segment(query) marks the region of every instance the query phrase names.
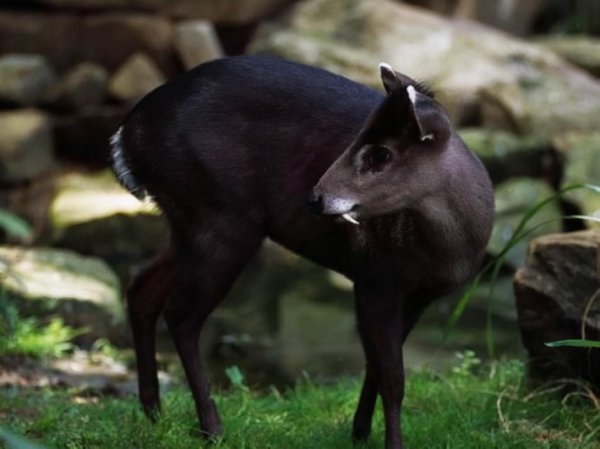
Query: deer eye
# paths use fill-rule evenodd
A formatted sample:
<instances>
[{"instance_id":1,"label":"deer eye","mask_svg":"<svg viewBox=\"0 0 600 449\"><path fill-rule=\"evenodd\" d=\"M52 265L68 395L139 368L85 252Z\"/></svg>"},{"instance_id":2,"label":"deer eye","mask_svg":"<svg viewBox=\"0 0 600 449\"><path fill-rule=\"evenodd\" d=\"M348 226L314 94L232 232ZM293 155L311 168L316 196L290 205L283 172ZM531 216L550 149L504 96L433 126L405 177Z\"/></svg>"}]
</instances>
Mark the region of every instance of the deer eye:
<instances>
[{"instance_id":1,"label":"deer eye","mask_svg":"<svg viewBox=\"0 0 600 449\"><path fill-rule=\"evenodd\" d=\"M392 151L386 147L374 145L364 153L363 160L363 170L368 171L380 171L386 163L390 161L392 157Z\"/></svg>"},{"instance_id":2,"label":"deer eye","mask_svg":"<svg viewBox=\"0 0 600 449\"><path fill-rule=\"evenodd\" d=\"M390 150L384 147L376 146L371 149L370 154L372 161L376 164L384 164L390 159L392 155Z\"/></svg>"}]
</instances>

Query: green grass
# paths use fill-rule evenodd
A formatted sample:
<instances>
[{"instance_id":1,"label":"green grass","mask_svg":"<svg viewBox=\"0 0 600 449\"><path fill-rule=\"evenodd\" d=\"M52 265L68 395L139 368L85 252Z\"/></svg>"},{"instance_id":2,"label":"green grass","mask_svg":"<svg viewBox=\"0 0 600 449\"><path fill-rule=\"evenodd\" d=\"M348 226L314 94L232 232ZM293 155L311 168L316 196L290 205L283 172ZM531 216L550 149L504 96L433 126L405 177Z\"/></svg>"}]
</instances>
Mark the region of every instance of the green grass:
<instances>
[{"instance_id":1,"label":"green grass","mask_svg":"<svg viewBox=\"0 0 600 449\"><path fill-rule=\"evenodd\" d=\"M350 436L351 422L359 388L359 380L343 380L327 386L304 381L286 394L275 391L259 394L239 385L231 391L218 394L216 398L224 422L225 436L213 445L206 444L198 435L192 400L187 390L182 387L173 389L164 396L162 418L154 425L150 424L141 413L135 397L123 399L81 395L77 391L11 388L0 390L0 421L5 427L34 441L54 448L83 449L103 448L118 449L188 448L283 449L327 449L352 447ZM573 392L564 399L553 389L527 390L523 385L524 368L521 362L504 362L481 367L475 358L468 354L456 368L444 374L425 372L412 373L408 379L403 419L406 448L456 449L509 448L600 449L600 410L594 406L594 398L582 390ZM383 448L382 418L379 404L372 436L369 442L356 448Z\"/></svg>"}]
</instances>

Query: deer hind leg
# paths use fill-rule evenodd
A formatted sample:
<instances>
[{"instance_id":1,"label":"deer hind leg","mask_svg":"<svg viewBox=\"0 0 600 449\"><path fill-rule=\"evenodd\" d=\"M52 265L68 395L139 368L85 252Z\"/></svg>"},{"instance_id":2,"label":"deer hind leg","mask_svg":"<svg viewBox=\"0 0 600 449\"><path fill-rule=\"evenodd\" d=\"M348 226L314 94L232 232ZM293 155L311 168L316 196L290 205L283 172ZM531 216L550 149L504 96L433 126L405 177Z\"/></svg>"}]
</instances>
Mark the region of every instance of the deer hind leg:
<instances>
[{"instance_id":1,"label":"deer hind leg","mask_svg":"<svg viewBox=\"0 0 600 449\"><path fill-rule=\"evenodd\" d=\"M182 266L175 295L165 309L165 318L183 366L195 403L201 431L207 437L219 435L222 431L220 419L214 403L210 396L210 389L199 350L199 336L204 322L217 305L221 302L248 261L258 248L265 236L260 232L244 231L228 229L222 226L206 226L201 230L195 227L195 234L202 238L187 239L185 244L181 245ZM235 237L224 235L229 230Z\"/></svg>"},{"instance_id":2,"label":"deer hind leg","mask_svg":"<svg viewBox=\"0 0 600 449\"><path fill-rule=\"evenodd\" d=\"M133 335L137 364L139 397L145 413L154 421L160 410L160 397L155 354L156 322L172 291L178 271L178 263L173 249L169 247L158 255L135 276L127 293L128 311Z\"/></svg>"}]
</instances>

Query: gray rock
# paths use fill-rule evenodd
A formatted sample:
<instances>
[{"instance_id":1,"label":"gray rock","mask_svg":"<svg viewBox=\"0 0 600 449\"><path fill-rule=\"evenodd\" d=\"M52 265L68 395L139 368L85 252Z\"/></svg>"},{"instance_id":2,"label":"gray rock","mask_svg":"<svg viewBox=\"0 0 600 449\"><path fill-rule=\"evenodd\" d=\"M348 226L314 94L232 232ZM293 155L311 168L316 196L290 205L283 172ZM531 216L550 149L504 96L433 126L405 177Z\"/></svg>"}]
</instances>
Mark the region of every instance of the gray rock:
<instances>
[{"instance_id":1,"label":"gray rock","mask_svg":"<svg viewBox=\"0 0 600 449\"><path fill-rule=\"evenodd\" d=\"M514 282L519 320L523 342L531 358L531 374L544 380L555 377L561 378L578 376L593 382L596 388L600 388L600 350L568 347L556 348L546 347L545 343L562 340L587 338L593 340L600 340L600 274L598 270L598 256L600 249L600 231L585 231L573 233L550 235L538 238L530 244L527 265L516 273Z\"/></svg>"},{"instance_id":2,"label":"gray rock","mask_svg":"<svg viewBox=\"0 0 600 449\"><path fill-rule=\"evenodd\" d=\"M585 73L569 65L552 52L478 24L446 19L419 9L389 0L308 0L297 4L288 20L265 25L257 34L250 50L255 53L273 54L324 68L380 89L381 83L377 67L381 60L416 78L430 80L440 92L439 97L458 124L474 115L472 111L482 111L480 124L506 127L522 134L557 135L569 129L591 130L597 127L597 117L600 113L600 83Z\"/></svg>"},{"instance_id":3,"label":"gray rock","mask_svg":"<svg viewBox=\"0 0 600 449\"><path fill-rule=\"evenodd\" d=\"M568 133L555 139L554 144L564 156L565 166L562 187L564 188L571 185L586 184L600 185L600 131L590 133ZM565 193L565 198L576 204L584 214L593 215L600 219L600 193L589 189L581 188ZM590 226L600 227L598 223L588 222Z\"/></svg>"},{"instance_id":4,"label":"gray rock","mask_svg":"<svg viewBox=\"0 0 600 449\"><path fill-rule=\"evenodd\" d=\"M47 115L35 109L24 109L26 110L8 111L0 112L0 181L10 183L19 182L29 180L48 170L52 169L54 161L51 123Z\"/></svg>"},{"instance_id":5,"label":"gray rock","mask_svg":"<svg viewBox=\"0 0 600 449\"><path fill-rule=\"evenodd\" d=\"M166 81L163 75L150 57L142 53L136 53L126 60L123 64L110 79L108 88L111 95L119 100L132 102L138 100L145 95Z\"/></svg>"},{"instance_id":6,"label":"gray rock","mask_svg":"<svg viewBox=\"0 0 600 449\"><path fill-rule=\"evenodd\" d=\"M42 56L38 55L14 54L8 54L0 57L0 102L5 102L23 106L32 106L37 105L43 102L50 88L56 81L56 77L53 70L46 59Z\"/></svg>"},{"instance_id":7,"label":"gray rock","mask_svg":"<svg viewBox=\"0 0 600 449\"><path fill-rule=\"evenodd\" d=\"M34 53L44 55L58 72L63 72L84 61L95 63L104 67L111 72L117 69L135 52L143 52L149 55L168 76L174 75L178 70L172 39L172 26L170 20L162 16L136 13L100 13L83 15L59 12L51 14L10 11L0 11L0 53Z\"/></svg>"},{"instance_id":8,"label":"gray rock","mask_svg":"<svg viewBox=\"0 0 600 449\"><path fill-rule=\"evenodd\" d=\"M223 57L224 53L214 28L211 22L203 20L189 20L178 23L175 27L174 38L174 45L186 69L192 68L204 62Z\"/></svg>"},{"instance_id":9,"label":"gray rock","mask_svg":"<svg viewBox=\"0 0 600 449\"><path fill-rule=\"evenodd\" d=\"M538 38L533 41L536 43L550 49L573 64L589 72L595 76L600 78L600 38L583 35L552 35Z\"/></svg>"},{"instance_id":10,"label":"gray rock","mask_svg":"<svg viewBox=\"0 0 600 449\"><path fill-rule=\"evenodd\" d=\"M559 171L559 160L551 142L543 138L532 136L520 136L506 131L480 128L459 129L459 134L469 148L478 155L486 167L494 183L498 183L511 177L552 177L554 171Z\"/></svg>"},{"instance_id":11,"label":"gray rock","mask_svg":"<svg viewBox=\"0 0 600 449\"><path fill-rule=\"evenodd\" d=\"M72 68L60 81L50 93L50 102L57 107L69 110L78 110L88 106L101 104L104 100L106 95L108 79L108 73L104 68L96 64L84 62Z\"/></svg>"},{"instance_id":12,"label":"gray rock","mask_svg":"<svg viewBox=\"0 0 600 449\"><path fill-rule=\"evenodd\" d=\"M82 342L89 343L103 337L115 341L122 340L125 333L124 311L118 278L104 262L95 258L83 257L70 251L41 248L26 249L14 247L0 247L0 257L8 266L7 274L0 279L2 285L16 302L17 308L24 316L33 315L43 318L54 316L61 316L66 324L79 328L85 328L89 331L77 339Z\"/></svg>"},{"instance_id":13,"label":"gray rock","mask_svg":"<svg viewBox=\"0 0 600 449\"><path fill-rule=\"evenodd\" d=\"M553 196L554 192L544 181L529 178L513 178L498 185L495 190L496 208L496 218L491 238L488 247L488 252L495 256L500 253L513 236L525 214L537 204ZM554 232L558 232L562 229L561 222L562 216L558 200L553 200L535 214L524 229L532 229L539 225L545 224L521 239L507 254L506 259L507 263L515 268L522 266L525 261L526 252L528 240L537 236Z\"/></svg>"}]
</instances>

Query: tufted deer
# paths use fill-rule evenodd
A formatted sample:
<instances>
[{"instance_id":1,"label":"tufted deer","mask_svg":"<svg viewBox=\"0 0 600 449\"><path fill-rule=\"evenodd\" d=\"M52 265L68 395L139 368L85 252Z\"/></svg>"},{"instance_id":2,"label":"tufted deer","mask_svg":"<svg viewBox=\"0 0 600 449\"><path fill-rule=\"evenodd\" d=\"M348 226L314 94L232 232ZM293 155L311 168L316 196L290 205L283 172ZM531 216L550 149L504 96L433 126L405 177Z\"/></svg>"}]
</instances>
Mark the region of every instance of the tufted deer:
<instances>
[{"instance_id":1,"label":"tufted deer","mask_svg":"<svg viewBox=\"0 0 600 449\"><path fill-rule=\"evenodd\" d=\"M169 246L136 276L128 292L128 305L136 352L140 401L151 418L159 411L159 388L155 355L155 323L162 311L182 362L195 402L201 430L207 437L221 433L221 421L211 397L198 346L199 333L207 317L222 300L245 265L266 237L322 266L343 274L354 282L356 316L366 358L366 373L353 425L353 438L360 441L369 435L377 394L381 395L385 415L385 449L398 449L403 447L400 418L404 390L403 341L429 302L454 290L471 278L480 266L493 221L493 194L486 170L455 133L446 114L427 88L382 63L380 70L386 95L329 72L281 60L255 56L240 56L206 63L148 94L132 111L112 139L112 165L121 183L140 199L149 194L167 217L172 231Z\"/></svg>"}]
</instances>

